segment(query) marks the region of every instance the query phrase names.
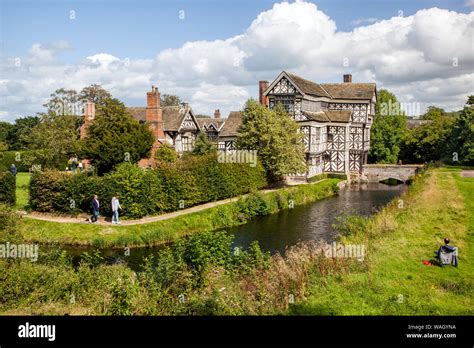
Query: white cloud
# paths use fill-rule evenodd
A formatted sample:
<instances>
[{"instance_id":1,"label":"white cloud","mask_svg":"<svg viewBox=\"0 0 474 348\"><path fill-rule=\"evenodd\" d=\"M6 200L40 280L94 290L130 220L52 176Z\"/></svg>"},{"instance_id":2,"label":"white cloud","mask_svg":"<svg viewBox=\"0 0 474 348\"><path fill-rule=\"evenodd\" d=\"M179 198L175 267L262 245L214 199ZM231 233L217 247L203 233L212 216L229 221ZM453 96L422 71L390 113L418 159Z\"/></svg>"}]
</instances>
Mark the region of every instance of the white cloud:
<instances>
[{"instance_id":1,"label":"white cloud","mask_svg":"<svg viewBox=\"0 0 474 348\"><path fill-rule=\"evenodd\" d=\"M368 18L359 18L356 20L351 21L351 24L356 25L360 25L366 23L373 23L378 21L378 18L372 17Z\"/></svg>"},{"instance_id":2,"label":"white cloud","mask_svg":"<svg viewBox=\"0 0 474 348\"><path fill-rule=\"evenodd\" d=\"M210 114L218 107L225 116L230 110L239 109L249 96L256 97L258 79L273 80L281 70L291 71L318 82L341 82L343 73L352 73L354 82L376 81L379 89L386 88L393 90L401 101L434 104L450 109L461 108L468 94L474 93L473 79L474 63L473 36L474 12L467 14L435 8L421 10L408 17L395 17L383 20L365 19L363 23L376 23L358 26L350 32L338 32L335 21L311 3L298 1L294 3L280 3L259 14L242 34L222 40L188 42L179 48L162 50L154 59L130 60L101 52L85 58L76 64L62 64L58 58L58 53L70 47L65 42L52 45L34 44L18 66L14 56L1 62L4 71L0 85L0 119L12 120L19 115L33 114L39 110L51 92L60 87L79 89L92 83L100 83L114 95L132 105L144 105L146 92L152 84L158 85L161 93L176 94L190 102L196 112ZM345 59L349 66L342 65Z\"/></svg>"}]
</instances>

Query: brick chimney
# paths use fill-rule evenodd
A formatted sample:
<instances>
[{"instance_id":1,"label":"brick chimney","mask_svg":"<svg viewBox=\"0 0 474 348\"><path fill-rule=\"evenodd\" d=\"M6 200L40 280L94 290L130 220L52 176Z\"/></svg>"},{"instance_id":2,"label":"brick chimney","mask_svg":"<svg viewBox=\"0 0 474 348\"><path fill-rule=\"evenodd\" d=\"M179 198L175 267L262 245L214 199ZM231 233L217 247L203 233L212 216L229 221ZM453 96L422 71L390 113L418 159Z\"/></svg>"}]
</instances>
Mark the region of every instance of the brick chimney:
<instances>
[{"instance_id":1,"label":"brick chimney","mask_svg":"<svg viewBox=\"0 0 474 348\"><path fill-rule=\"evenodd\" d=\"M162 112L160 100L160 93L157 87L153 86L151 92L147 92L147 103L145 120L149 125L155 136L155 145L158 146L157 141L159 138L160 140L164 139L164 132L162 116Z\"/></svg>"},{"instance_id":2,"label":"brick chimney","mask_svg":"<svg viewBox=\"0 0 474 348\"><path fill-rule=\"evenodd\" d=\"M87 130L90 125L93 121L95 117L95 103L88 101L84 104L84 119L80 129L80 138L82 139L87 136Z\"/></svg>"},{"instance_id":3,"label":"brick chimney","mask_svg":"<svg viewBox=\"0 0 474 348\"><path fill-rule=\"evenodd\" d=\"M269 84L268 81L259 81L259 102L264 105L267 106L268 106L268 97L264 96L263 94L266 89L267 89Z\"/></svg>"},{"instance_id":4,"label":"brick chimney","mask_svg":"<svg viewBox=\"0 0 474 348\"><path fill-rule=\"evenodd\" d=\"M346 83L352 83L352 75L350 74L344 74L343 77L343 82Z\"/></svg>"},{"instance_id":5,"label":"brick chimney","mask_svg":"<svg viewBox=\"0 0 474 348\"><path fill-rule=\"evenodd\" d=\"M218 109L217 108L214 112L214 118L216 119L220 119L221 117L220 110Z\"/></svg>"}]
</instances>

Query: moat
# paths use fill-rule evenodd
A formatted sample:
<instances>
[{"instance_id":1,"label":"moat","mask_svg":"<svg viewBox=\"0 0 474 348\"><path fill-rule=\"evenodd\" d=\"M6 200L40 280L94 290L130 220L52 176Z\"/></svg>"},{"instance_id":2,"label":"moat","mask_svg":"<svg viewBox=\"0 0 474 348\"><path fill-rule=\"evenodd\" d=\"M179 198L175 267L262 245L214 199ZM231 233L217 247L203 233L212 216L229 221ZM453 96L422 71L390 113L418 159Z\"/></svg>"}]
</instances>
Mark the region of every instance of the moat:
<instances>
[{"instance_id":1,"label":"moat","mask_svg":"<svg viewBox=\"0 0 474 348\"><path fill-rule=\"evenodd\" d=\"M380 183L370 183L363 185L358 185L341 190L337 195L310 204L298 206L272 215L258 217L243 225L225 229L229 233L234 236L233 247L247 247L254 241L258 241L262 249L266 251L284 253L286 248L303 241L316 240L332 241L337 233L333 227L337 217L343 214L358 214L370 216L408 189L406 185L388 185ZM133 269L138 270L142 261L146 256L158 254L163 246L148 248L131 248L128 255L121 249L103 249L101 253L106 263L114 263L125 262ZM64 247L74 258L74 263L79 263L81 252L93 250L81 248Z\"/></svg>"}]
</instances>

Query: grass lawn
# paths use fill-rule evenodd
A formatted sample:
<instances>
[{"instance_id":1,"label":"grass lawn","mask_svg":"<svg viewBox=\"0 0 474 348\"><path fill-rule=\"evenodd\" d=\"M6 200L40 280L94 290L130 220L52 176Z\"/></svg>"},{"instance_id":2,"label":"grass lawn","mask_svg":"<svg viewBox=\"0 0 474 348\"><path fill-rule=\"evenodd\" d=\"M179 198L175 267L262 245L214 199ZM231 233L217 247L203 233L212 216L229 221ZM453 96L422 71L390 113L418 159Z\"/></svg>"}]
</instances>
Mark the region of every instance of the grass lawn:
<instances>
[{"instance_id":1,"label":"grass lawn","mask_svg":"<svg viewBox=\"0 0 474 348\"><path fill-rule=\"evenodd\" d=\"M16 180L16 206L15 204L16 209L21 210L25 210L28 204L29 198L29 186L31 175L30 173L26 173L20 172L22 173L17 173Z\"/></svg>"},{"instance_id":2,"label":"grass lawn","mask_svg":"<svg viewBox=\"0 0 474 348\"><path fill-rule=\"evenodd\" d=\"M366 248L366 269L324 277L314 275L309 283L310 293L304 301L290 308L290 314L336 315L474 315L474 178L460 178L459 170L451 168L435 170L414 185L407 195L402 197L403 207L399 208L398 199L373 218L367 230L342 239L340 243L351 244L364 244ZM459 268L422 265L422 260L430 260L445 237L449 237L454 245L459 248Z\"/></svg>"}]
</instances>

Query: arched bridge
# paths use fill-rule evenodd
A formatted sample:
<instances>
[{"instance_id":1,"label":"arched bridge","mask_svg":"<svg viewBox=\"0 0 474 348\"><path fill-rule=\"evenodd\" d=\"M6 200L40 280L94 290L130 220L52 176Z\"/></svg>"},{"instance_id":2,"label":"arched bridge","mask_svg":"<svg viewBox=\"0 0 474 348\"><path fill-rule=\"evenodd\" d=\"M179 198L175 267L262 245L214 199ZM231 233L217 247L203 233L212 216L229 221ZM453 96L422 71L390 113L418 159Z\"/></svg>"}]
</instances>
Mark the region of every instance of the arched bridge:
<instances>
[{"instance_id":1,"label":"arched bridge","mask_svg":"<svg viewBox=\"0 0 474 348\"><path fill-rule=\"evenodd\" d=\"M362 172L362 177L369 182L378 182L383 181L390 178L398 180L405 183L412 177L420 171L424 166L420 164L400 165L384 164L367 164L363 165Z\"/></svg>"}]
</instances>

